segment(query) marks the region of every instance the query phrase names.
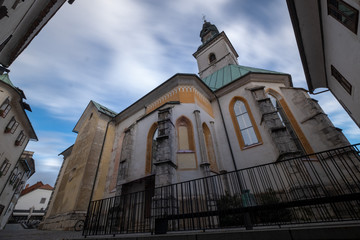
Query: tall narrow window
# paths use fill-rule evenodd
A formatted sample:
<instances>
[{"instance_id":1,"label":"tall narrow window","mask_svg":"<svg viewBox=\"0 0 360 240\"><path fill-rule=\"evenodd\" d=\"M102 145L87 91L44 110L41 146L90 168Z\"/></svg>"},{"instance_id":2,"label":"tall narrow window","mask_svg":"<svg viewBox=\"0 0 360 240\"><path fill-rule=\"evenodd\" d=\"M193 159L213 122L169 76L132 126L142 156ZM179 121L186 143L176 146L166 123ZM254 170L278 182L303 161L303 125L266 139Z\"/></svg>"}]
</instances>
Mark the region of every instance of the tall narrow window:
<instances>
[{"instance_id":1,"label":"tall narrow window","mask_svg":"<svg viewBox=\"0 0 360 240\"><path fill-rule=\"evenodd\" d=\"M203 128L203 130L206 147L208 159L210 166L210 170L214 172L218 172L218 167L216 163L216 158L214 149L214 145L212 139L211 133L209 128L208 127L204 122L202 126Z\"/></svg>"},{"instance_id":2,"label":"tall narrow window","mask_svg":"<svg viewBox=\"0 0 360 240\"><path fill-rule=\"evenodd\" d=\"M18 171L18 167L15 167L13 171L12 172L11 176L10 177L10 182L9 180L10 185L13 185L17 179L18 177L19 172Z\"/></svg>"},{"instance_id":3,"label":"tall narrow window","mask_svg":"<svg viewBox=\"0 0 360 240\"><path fill-rule=\"evenodd\" d=\"M22 146L26 138L26 137L23 131L21 131L18 136L15 142L15 145L18 146Z\"/></svg>"},{"instance_id":4,"label":"tall narrow window","mask_svg":"<svg viewBox=\"0 0 360 240\"><path fill-rule=\"evenodd\" d=\"M329 0L327 1L328 5L328 15L332 16L334 18L350 30L356 34L357 34L358 21L359 11L348 4L341 0Z\"/></svg>"},{"instance_id":5,"label":"tall narrow window","mask_svg":"<svg viewBox=\"0 0 360 240\"><path fill-rule=\"evenodd\" d=\"M331 74L345 90L351 95L352 91L352 86L333 65L331 65Z\"/></svg>"},{"instance_id":6,"label":"tall narrow window","mask_svg":"<svg viewBox=\"0 0 360 240\"><path fill-rule=\"evenodd\" d=\"M230 113L231 113L234 125L241 149L257 144L261 142L261 138L256 126L255 122L252 116L248 106L246 100L240 97L236 97L231 101L230 106Z\"/></svg>"},{"instance_id":7,"label":"tall narrow window","mask_svg":"<svg viewBox=\"0 0 360 240\"><path fill-rule=\"evenodd\" d=\"M286 115L284 110L279 102L277 98L276 98L271 94L267 93L267 95L269 98L279 117L281 121L283 126L287 128L286 129L291 137L294 141L298 150L303 153L305 153L305 152L299 139Z\"/></svg>"},{"instance_id":8,"label":"tall narrow window","mask_svg":"<svg viewBox=\"0 0 360 240\"><path fill-rule=\"evenodd\" d=\"M6 127L4 131L6 133L11 133L13 134L17 128L19 124L15 119L13 116L10 121Z\"/></svg>"},{"instance_id":9,"label":"tall narrow window","mask_svg":"<svg viewBox=\"0 0 360 240\"><path fill-rule=\"evenodd\" d=\"M190 120L185 117L181 117L177 120L176 124L177 134L178 145L177 156L177 162L179 169L189 170L192 169L196 169L197 165L194 140L193 127Z\"/></svg>"},{"instance_id":10,"label":"tall narrow window","mask_svg":"<svg viewBox=\"0 0 360 240\"><path fill-rule=\"evenodd\" d=\"M0 108L0 116L4 118L6 117L11 108L10 102L11 101L7 98L3 103Z\"/></svg>"},{"instance_id":11,"label":"tall narrow window","mask_svg":"<svg viewBox=\"0 0 360 240\"><path fill-rule=\"evenodd\" d=\"M146 174L150 174L154 173L154 162L156 158L157 146L158 128L157 123L154 123L151 127L148 133L147 142L146 162L145 171Z\"/></svg>"},{"instance_id":12,"label":"tall narrow window","mask_svg":"<svg viewBox=\"0 0 360 240\"><path fill-rule=\"evenodd\" d=\"M5 159L3 163L1 164L0 169L0 177L3 176L5 176L7 173L9 169L11 164L10 163L8 159Z\"/></svg>"}]
</instances>

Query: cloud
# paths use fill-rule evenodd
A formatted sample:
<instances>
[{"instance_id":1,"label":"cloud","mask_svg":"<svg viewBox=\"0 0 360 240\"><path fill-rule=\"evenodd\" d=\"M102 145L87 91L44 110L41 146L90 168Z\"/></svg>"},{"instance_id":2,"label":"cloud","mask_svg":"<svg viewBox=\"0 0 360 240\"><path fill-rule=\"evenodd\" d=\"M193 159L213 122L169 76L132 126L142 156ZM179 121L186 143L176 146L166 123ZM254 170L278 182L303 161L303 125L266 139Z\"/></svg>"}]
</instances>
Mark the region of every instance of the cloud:
<instances>
[{"instance_id":1,"label":"cloud","mask_svg":"<svg viewBox=\"0 0 360 240\"><path fill-rule=\"evenodd\" d=\"M65 150L74 143L75 134L58 132L54 131L40 131L36 133L41 141L35 142L31 142L27 145L26 149L34 152L35 167L36 171L34 175L29 179L28 183L32 184L37 182L39 179L45 183L54 184L63 160L62 156L58 156L58 154ZM46 174L46 181L48 182L44 182L45 180L41 180Z\"/></svg>"},{"instance_id":2,"label":"cloud","mask_svg":"<svg viewBox=\"0 0 360 240\"><path fill-rule=\"evenodd\" d=\"M198 73L196 62L192 55L201 43L199 36L202 25L202 14L206 14L206 19L217 25L219 31L225 31L239 55L239 64L283 72L291 74L295 87L307 87L286 3L282 0L265 1L235 0L215 0L210 3L199 0L166 1L148 0L133 0L111 1L87 0L77 1L72 5L65 4L43 29L11 67L10 76L14 83L25 91L29 104L43 110L43 118L52 117L75 124L90 100L94 100L117 112L121 111L176 73ZM74 142L74 133L64 134L60 128L53 132L41 131L41 125L40 130L36 129L40 141L29 145L28 150L34 150L39 173L43 171L55 172L62 160L57 154L65 149ZM312 97L319 99L320 103L337 126L342 127L347 134L356 132L339 104L322 95ZM52 172L49 180L54 181L55 176Z\"/></svg>"}]
</instances>

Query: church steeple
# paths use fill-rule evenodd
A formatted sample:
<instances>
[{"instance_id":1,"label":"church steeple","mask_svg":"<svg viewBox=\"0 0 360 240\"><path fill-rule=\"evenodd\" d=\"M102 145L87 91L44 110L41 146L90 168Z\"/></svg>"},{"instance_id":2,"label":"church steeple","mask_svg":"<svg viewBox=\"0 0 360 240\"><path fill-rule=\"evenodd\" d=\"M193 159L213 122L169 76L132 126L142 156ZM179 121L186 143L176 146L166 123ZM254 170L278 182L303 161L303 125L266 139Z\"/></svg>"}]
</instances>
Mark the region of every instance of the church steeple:
<instances>
[{"instance_id":1,"label":"church steeple","mask_svg":"<svg viewBox=\"0 0 360 240\"><path fill-rule=\"evenodd\" d=\"M196 59L198 64L199 74L200 78L203 78L228 65L238 65L237 60L238 55L236 51L229 40L224 32L219 33L217 27L204 19L203 27L200 33L200 36L202 44L198 49L193 55Z\"/></svg>"},{"instance_id":2,"label":"church steeple","mask_svg":"<svg viewBox=\"0 0 360 240\"><path fill-rule=\"evenodd\" d=\"M202 29L200 33L200 37L203 44L204 44L210 40L214 37L220 33L215 25L208 22L204 19L204 23Z\"/></svg>"}]
</instances>

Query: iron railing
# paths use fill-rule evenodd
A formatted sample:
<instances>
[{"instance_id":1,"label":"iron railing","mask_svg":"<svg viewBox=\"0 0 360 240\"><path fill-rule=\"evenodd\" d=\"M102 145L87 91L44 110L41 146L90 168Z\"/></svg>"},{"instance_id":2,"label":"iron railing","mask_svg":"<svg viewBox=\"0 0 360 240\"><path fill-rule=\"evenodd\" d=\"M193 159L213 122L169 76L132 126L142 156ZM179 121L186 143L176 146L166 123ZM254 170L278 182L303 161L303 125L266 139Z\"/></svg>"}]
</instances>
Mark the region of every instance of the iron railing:
<instances>
[{"instance_id":1,"label":"iron railing","mask_svg":"<svg viewBox=\"0 0 360 240\"><path fill-rule=\"evenodd\" d=\"M322 222L354 220L360 220L360 165L359 144L281 161L243 169L226 173L174 184L106 199L91 202L86 220L83 235L90 235L132 233L147 232L164 233L168 231L174 231L221 228L228 227L243 227L252 228L253 226L295 224Z\"/></svg>"}]
</instances>

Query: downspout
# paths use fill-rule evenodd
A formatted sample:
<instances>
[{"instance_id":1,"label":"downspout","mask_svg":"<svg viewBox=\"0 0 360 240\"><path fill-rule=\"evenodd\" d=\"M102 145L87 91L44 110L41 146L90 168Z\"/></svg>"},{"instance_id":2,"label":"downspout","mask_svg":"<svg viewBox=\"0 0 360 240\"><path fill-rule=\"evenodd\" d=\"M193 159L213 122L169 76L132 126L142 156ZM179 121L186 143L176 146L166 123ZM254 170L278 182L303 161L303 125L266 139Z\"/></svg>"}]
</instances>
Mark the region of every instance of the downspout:
<instances>
[{"instance_id":1,"label":"downspout","mask_svg":"<svg viewBox=\"0 0 360 240\"><path fill-rule=\"evenodd\" d=\"M232 147L230 141L224 118L220 104L217 96L214 92L214 95L217 101L220 112L220 113L225 131L226 138L230 149L231 156L236 173L237 180L239 184L240 188L241 194L245 196L245 198L248 198L249 190L246 190L243 185L240 177L234 156ZM253 228L253 226L251 222L250 214L249 212L245 212L244 215L244 221L246 230L252 230ZM246 207L248 205L247 201L242 200L243 204Z\"/></svg>"},{"instance_id":2,"label":"downspout","mask_svg":"<svg viewBox=\"0 0 360 240\"><path fill-rule=\"evenodd\" d=\"M16 190L18 189L14 189L14 191L10 200L7 207L5 212L4 215L5 216L8 211L10 206L13 201L14 197L16 193ZM25 172L23 172L21 178L19 179L21 179L19 183L21 183L22 180L23 182L23 179ZM13 209L10 215L9 214L9 218L12 216L13 212L14 209ZM14 205L14 207L15 209L16 202ZM21 190L19 193L19 197L21 192Z\"/></svg>"},{"instance_id":3,"label":"downspout","mask_svg":"<svg viewBox=\"0 0 360 240\"><path fill-rule=\"evenodd\" d=\"M104 147L108 130L109 125L112 120L112 119L108 121L105 132L103 140L101 149L97 166L95 175L94 180L90 197L86 214L84 222L83 230L82 234L83 236L87 228L88 217L88 213L89 213L92 200L95 186L97 178L100 165L101 160ZM86 234L85 237L86 239Z\"/></svg>"},{"instance_id":4,"label":"downspout","mask_svg":"<svg viewBox=\"0 0 360 240\"><path fill-rule=\"evenodd\" d=\"M105 143L108 130L109 125L112 120L109 120L107 124L103 140L101 149L99 157L97 166L94 180L93 184L90 198L89 203L89 207L92 200L94 192L96 182L98 174L99 169L102 156Z\"/></svg>"},{"instance_id":5,"label":"downspout","mask_svg":"<svg viewBox=\"0 0 360 240\"><path fill-rule=\"evenodd\" d=\"M230 150L232 161L236 172L239 169L237 168L234 156L232 147L230 141L227 128L226 127L223 114L219 101L219 100L216 94L214 94L215 97L217 101L220 112L220 113L222 120L223 126L225 130L225 133L226 137Z\"/></svg>"}]
</instances>

